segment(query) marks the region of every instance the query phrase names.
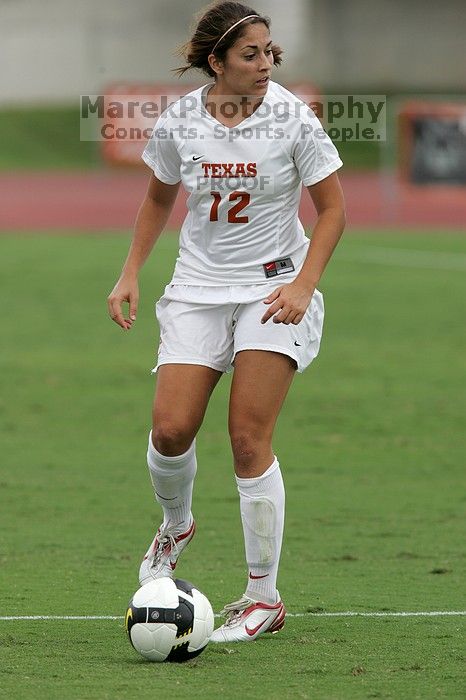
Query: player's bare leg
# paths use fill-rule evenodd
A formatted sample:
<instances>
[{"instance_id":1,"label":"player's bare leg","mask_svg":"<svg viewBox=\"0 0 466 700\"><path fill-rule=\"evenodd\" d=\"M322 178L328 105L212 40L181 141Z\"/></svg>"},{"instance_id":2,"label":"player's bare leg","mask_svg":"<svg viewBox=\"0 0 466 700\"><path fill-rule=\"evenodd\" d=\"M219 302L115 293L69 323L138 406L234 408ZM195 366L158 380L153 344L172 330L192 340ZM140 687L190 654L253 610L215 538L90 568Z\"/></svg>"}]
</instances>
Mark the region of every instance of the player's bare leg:
<instances>
[{"instance_id":1,"label":"player's bare leg","mask_svg":"<svg viewBox=\"0 0 466 700\"><path fill-rule=\"evenodd\" d=\"M166 364L159 367L157 371L157 379L152 416L152 438L154 446L158 451L167 456L176 456L186 451L193 441L202 423L210 396L223 373L209 367L191 364Z\"/></svg>"},{"instance_id":2,"label":"player's bare leg","mask_svg":"<svg viewBox=\"0 0 466 700\"><path fill-rule=\"evenodd\" d=\"M168 364L159 367L153 409L153 423L148 445L147 460L156 499L162 507L164 518L141 564L139 578L141 585L154 578L171 576L179 556L194 535L195 525L191 512L193 484L196 471L195 437L202 423L210 396L222 373L205 366L181 364Z\"/></svg>"},{"instance_id":3,"label":"player's bare leg","mask_svg":"<svg viewBox=\"0 0 466 700\"><path fill-rule=\"evenodd\" d=\"M229 429L236 475L241 478L252 478L261 476L270 466L274 458L272 447L273 431L282 406L295 374L296 364L291 358L283 354L259 350L247 350L236 353L229 409Z\"/></svg>"},{"instance_id":4,"label":"player's bare leg","mask_svg":"<svg viewBox=\"0 0 466 700\"><path fill-rule=\"evenodd\" d=\"M248 581L245 593L241 599L224 607L226 622L215 631L211 639L215 642L250 641L267 631L274 632L284 627L285 609L276 587L276 582L283 534L285 494L279 463L272 450L272 437L277 418L295 373L295 363L288 356L268 351L253 351L245 350L236 355L230 402L229 426L242 518L248 574Z\"/></svg>"}]
</instances>

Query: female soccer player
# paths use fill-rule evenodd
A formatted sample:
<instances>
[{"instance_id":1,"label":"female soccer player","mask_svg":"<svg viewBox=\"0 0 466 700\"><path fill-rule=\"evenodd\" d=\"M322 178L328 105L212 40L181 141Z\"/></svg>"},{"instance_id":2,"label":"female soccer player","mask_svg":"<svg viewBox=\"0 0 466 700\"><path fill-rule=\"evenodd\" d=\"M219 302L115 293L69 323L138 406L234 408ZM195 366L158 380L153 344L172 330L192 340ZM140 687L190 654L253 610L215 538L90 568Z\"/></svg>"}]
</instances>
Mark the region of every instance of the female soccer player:
<instances>
[{"instance_id":1,"label":"female soccer player","mask_svg":"<svg viewBox=\"0 0 466 700\"><path fill-rule=\"evenodd\" d=\"M278 460L272 449L273 430L281 407L296 371L302 372L318 354L324 314L322 296L316 287L344 228L344 202L336 171L343 162L309 107L270 78L273 66L281 63L281 49L270 40L270 20L239 2L218 2L206 9L185 49L186 65L177 71L199 68L213 80L181 99L160 117L142 157L152 170L148 190L137 217L133 239L122 273L108 300L110 317L128 331L136 318L138 299L138 273L164 228L181 183L189 194L188 213L181 230L179 255L171 282L155 307L161 335L157 367L157 381L147 459L155 496L163 511L163 520L140 567L140 585L156 577L172 576L179 556L194 535L195 523L191 513L193 483L197 468L195 442L211 394L222 374L234 367L229 409L229 430L241 510L248 575L244 596L224 607L225 623L213 632L212 642L251 641L266 632L276 632L284 626L285 608L276 587L284 523L284 487ZM318 215L310 243L297 216L302 184L308 189ZM130 304L127 319L122 312L123 302Z\"/></svg>"}]
</instances>

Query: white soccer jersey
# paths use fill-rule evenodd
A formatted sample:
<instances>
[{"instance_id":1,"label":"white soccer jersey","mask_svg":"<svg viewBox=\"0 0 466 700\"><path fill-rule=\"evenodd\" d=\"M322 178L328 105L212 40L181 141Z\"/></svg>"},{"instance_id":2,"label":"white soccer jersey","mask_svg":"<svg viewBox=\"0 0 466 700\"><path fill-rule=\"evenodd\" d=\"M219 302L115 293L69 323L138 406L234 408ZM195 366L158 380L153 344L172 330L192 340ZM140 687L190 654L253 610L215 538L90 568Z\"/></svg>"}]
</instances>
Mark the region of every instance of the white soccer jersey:
<instances>
[{"instance_id":1,"label":"white soccer jersey","mask_svg":"<svg viewBox=\"0 0 466 700\"><path fill-rule=\"evenodd\" d=\"M226 127L205 109L205 97L212 84L205 85L183 97L161 115L142 156L157 178L168 184L182 183L189 196L187 201L188 213L181 229L179 255L171 283L185 285L219 286L228 285L252 285L270 282L278 274L277 282L284 282L288 273L294 277L304 261L309 242L298 216L302 185L314 185L342 166L337 150L312 111L300 99L272 80L263 101L256 111L235 127Z\"/></svg>"}]
</instances>

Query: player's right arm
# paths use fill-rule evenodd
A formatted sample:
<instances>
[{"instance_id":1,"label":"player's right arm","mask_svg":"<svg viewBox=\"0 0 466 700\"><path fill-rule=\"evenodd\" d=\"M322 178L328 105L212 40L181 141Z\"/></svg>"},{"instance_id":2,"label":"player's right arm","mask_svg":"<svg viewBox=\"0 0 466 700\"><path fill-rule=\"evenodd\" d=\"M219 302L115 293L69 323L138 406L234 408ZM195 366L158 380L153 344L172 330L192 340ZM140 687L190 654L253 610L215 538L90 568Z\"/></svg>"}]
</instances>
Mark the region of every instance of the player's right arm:
<instances>
[{"instance_id":1,"label":"player's right arm","mask_svg":"<svg viewBox=\"0 0 466 700\"><path fill-rule=\"evenodd\" d=\"M120 276L115 286L107 299L109 315L117 324L125 330L129 330L136 319L139 296L138 275L140 270L165 226L175 202L180 183L171 185L163 182L151 174L147 192L137 215L132 242ZM122 306L125 302L129 304L129 311L128 318L124 317Z\"/></svg>"}]
</instances>

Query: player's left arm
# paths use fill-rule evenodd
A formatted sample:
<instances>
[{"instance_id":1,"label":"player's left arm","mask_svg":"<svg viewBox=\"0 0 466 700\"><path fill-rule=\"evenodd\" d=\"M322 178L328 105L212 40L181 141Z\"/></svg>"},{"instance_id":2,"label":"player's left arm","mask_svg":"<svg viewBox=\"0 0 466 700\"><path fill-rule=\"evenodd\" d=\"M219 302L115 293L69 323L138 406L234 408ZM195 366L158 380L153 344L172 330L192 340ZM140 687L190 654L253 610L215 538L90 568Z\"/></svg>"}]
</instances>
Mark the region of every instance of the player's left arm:
<instances>
[{"instance_id":1,"label":"player's left arm","mask_svg":"<svg viewBox=\"0 0 466 700\"><path fill-rule=\"evenodd\" d=\"M307 187L317 212L318 218L313 231L309 249L301 270L295 280L276 289L264 301L269 307L262 318L262 324L273 316L273 323L297 324L301 321L310 303L314 292L329 260L343 232L346 220L345 215L345 202L338 176L336 172L315 184Z\"/></svg>"}]
</instances>

